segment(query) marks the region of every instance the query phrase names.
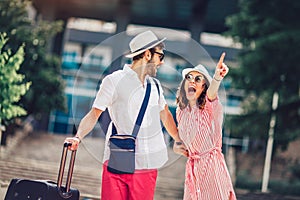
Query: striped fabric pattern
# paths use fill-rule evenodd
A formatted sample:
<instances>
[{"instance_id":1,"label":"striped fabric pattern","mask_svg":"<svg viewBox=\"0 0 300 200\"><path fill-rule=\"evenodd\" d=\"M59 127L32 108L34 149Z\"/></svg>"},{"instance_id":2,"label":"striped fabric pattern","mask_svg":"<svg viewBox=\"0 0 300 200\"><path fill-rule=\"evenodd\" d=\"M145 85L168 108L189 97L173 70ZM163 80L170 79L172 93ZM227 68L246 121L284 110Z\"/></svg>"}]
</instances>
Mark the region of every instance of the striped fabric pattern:
<instances>
[{"instance_id":1,"label":"striped fabric pattern","mask_svg":"<svg viewBox=\"0 0 300 200\"><path fill-rule=\"evenodd\" d=\"M218 99L212 101L206 100L206 104L204 109L202 110L196 107L188 107L183 110L177 109L178 130L181 138L188 148L189 156L186 166L185 179L184 200L235 200L236 198L230 176L221 150L222 146L222 129L223 115L222 106Z\"/></svg>"}]
</instances>

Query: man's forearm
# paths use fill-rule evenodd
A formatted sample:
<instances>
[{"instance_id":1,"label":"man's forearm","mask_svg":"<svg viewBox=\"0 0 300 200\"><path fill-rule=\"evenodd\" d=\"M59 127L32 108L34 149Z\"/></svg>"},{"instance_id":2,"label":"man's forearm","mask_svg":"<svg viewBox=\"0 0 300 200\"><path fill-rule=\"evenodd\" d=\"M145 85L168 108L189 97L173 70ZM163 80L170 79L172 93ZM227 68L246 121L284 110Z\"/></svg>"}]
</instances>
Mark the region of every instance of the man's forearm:
<instances>
[{"instance_id":1,"label":"man's forearm","mask_svg":"<svg viewBox=\"0 0 300 200\"><path fill-rule=\"evenodd\" d=\"M161 119L163 123L164 126L171 137L176 141L181 141L180 136L179 138L178 130L176 126L176 124L172 115L172 114L168 108L167 104L162 112L161 110Z\"/></svg>"},{"instance_id":2,"label":"man's forearm","mask_svg":"<svg viewBox=\"0 0 300 200\"><path fill-rule=\"evenodd\" d=\"M86 116L82 119L79 125L76 136L79 137L80 140L84 138L87 134L91 132L96 124L100 115L101 115L102 111L94 108L88 112Z\"/></svg>"}]
</instances>

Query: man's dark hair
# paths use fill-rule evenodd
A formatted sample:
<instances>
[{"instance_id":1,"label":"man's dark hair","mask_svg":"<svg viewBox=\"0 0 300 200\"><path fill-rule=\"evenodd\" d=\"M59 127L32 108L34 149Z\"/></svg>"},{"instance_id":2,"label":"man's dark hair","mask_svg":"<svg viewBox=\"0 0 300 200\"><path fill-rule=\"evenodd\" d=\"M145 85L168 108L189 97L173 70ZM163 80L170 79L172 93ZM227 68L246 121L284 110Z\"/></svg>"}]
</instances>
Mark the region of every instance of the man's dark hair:
<instances>
[{"instance_id":1,"label":"man's dark hair","mask_svg":"<svg viewBox=\"0 0 300 200\"><path fill-rule=\"evenodd\" d=\"M156 50L156 49L160 49L161 50L165 48L165 46L163 42L160 43L154 47L148 50L151 52L152 56ZM137 55L133 57L133 60L138 60L142 58L143 58L145 52L141 52L143 53Z\"/></svg>"}]
</instances>

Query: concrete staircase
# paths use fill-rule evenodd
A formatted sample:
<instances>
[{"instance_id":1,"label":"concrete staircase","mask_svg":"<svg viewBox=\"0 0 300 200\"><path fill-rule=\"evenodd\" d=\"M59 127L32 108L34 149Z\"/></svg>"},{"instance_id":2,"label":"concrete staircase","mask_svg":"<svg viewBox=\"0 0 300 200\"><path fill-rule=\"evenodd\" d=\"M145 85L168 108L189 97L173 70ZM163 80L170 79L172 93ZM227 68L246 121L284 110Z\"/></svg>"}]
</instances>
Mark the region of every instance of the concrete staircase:
<instances>
[{"instance_id":1,"label":"concrete staircase","mask_svg":"<svg viewBox=\"0 0 300 200\"><path fill-rule=\"evenodd\" d=\"M16 178L35 180L50 180L56 182L58 173L63 140L67 136L38 133L34 133L21 140L19 144L9 151L6 151L6 155L2 155L0 161L0 199L4 199L5 193L11 179ZM79 189L82 200L93 200L100 199L101 178L102 166L101 162L104 142L102 138L91 138L87 137L83 142L78 149L76 158L71 187ZM169 155L170 159L164 168L159 170L159 173L155 195L155 200L171 200L182 199L183 193L185 158L176 156L171 149ZM68 165L68 160L67 160L64 178L67 177ZM65 184L65 179L64 179L63 184Z\"/></svg>"},{"instance_id":2,"label":"concrete staircase","mask_svg":"<svg viewBox=\"0 0 300 200\"><path fill-rule=\"evenodd\" d=\"M3 183L7 186L12 178L17 178L35 180L48 180L56 182L57 180L58 169L59 167L57 164L48 162L34 160L26 158L17 158L11 159L4 159L0 161L0 177ZM72 182L72 187L76 188L80 188L81 196L85 196L94 197L95 199L99 198L100 182L100 178L93 173L94 169L93 168L83 167L79 168L75 167ZM64 178L68 177L67 176L67 169L66 167ZM65 178L63 183L65 183Z\"/></svg>"}]
</instances>

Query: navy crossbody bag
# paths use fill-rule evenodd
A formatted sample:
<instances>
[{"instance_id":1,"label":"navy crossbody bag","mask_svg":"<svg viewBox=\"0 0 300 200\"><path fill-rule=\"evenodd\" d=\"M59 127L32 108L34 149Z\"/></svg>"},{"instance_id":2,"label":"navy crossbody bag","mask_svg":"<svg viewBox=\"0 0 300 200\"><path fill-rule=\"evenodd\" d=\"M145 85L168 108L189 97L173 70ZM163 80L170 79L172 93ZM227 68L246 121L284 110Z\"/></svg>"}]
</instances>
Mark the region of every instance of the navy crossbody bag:
<instances>
[{"instance_id":1,"label":"navy crossbody bag","mask_svg":"<svg viewBox=\"0 0 300 200\"><path fill-rule=\"evenodd\" d=\"M131 135L117 134L116 126L112 123L112 134L109 139L110 155L107 168L110 172L118 174L133 174L135 170L135 144L136 138L138 133L145 113L149 100L151 89L151 84L148 78L147 81L147 86L145 96L143 101L137 118L135 124L133 131ZM158 89L159 89L156 81L154 80Z\"/></svg>"}]
</instances>

